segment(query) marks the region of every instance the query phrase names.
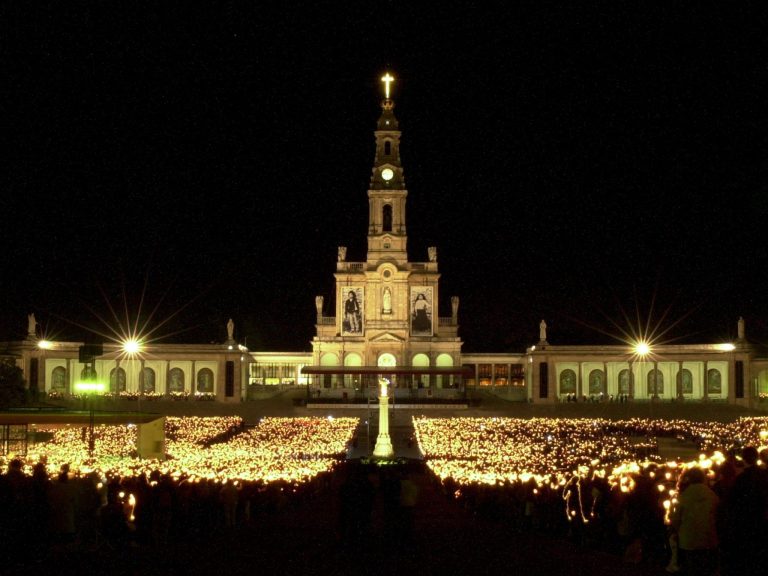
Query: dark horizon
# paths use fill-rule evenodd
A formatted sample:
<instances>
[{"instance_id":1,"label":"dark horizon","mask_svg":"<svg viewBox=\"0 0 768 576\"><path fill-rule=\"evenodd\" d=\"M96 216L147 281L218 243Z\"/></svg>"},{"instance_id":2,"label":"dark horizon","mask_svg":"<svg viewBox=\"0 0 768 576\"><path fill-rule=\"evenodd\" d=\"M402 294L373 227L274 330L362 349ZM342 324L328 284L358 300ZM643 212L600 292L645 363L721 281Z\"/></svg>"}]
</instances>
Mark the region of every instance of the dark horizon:
<instances>
[{"instance_id":1,"label":"dark horizon","mask_svg":"<svg viewBox=\"0 0 768 576\"><path fill-rule=\"evenodd\" d=\"M631 8L600 1L578 6L506 5L477 8L443 7L440 12L395 1L378 8L361 5L278 9L233 1L225 7L166 9L151 3L106 8L87 2L80 6L5 7L2 50L10 69L4 108L11 153L4 156L0 337L24 338L27 314L33 311L46 335L80 340L114 322L108 305L135 315L144 292L143 317L164 341L224 341L228 317L236 322L235 338L256 350L309 350L315 318L314 296L324 295L327 315L333 314L336 247L346 245L350 262L365 260L368 188L384 70L393 72L395 109L402 130L410 260L426 261L427 246L437 246L441 274L439 315L450 316L450 296L460 296L459 323L465 351L520 351L537 341L539 320L547 320L551 344L609 344L631 325L660 324L664 342L719 342L734 339L738 317L745 317L748 340L768 344L768 253L762 236L768 210L768 116L760 87L768 84L764 34L766 13L745 6L707 11L695 3Z\"/></svg>"}]
</instances>

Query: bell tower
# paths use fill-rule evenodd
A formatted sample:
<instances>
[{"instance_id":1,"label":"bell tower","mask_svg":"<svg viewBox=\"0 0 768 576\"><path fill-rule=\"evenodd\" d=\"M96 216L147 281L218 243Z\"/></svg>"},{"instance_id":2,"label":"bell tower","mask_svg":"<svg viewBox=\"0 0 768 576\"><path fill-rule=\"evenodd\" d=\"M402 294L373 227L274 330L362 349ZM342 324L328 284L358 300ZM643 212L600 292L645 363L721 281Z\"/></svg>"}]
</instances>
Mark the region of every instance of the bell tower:
<instances>
[{"instance_id":1,"label":"bell tower","mask_svg":"<svg viewBox=\"0 0 768 576\"><path fill-rule=\"evenodd\" d=\"M381 79L385 86L385 97L381 104L382 112L375 131L376 149L371 179L368 192L369 204L369 218L367 264L372 265L386 261L401 265L407 264L407 239L405 213L405 208L407 193L400 156L400 140L401 134L394 112L394 102L390 97L391 84L395 79L388 72Z\"/></svg>"},{"instance_id":2,"label":"bell tower","mask_svg":"<svg viewBox=\"0 0 768 576\"><path fill-rule=\"evenodd\" d=\"M451 299L452 317L439 317L439 279L437 247L428 247L423 260L410 262L407 251L406 206L407 193L400 152L401 133L390 92L394 78L387 72L382 78L384 94L375 131L375 155L367 194L369 207L366 257L364 261L348 261L346 247L339 245L335 270L334 315L325 316L322 296L316 296L316 336L312 339L313 365L309 373L319 375L312 384L330 395L334 388L355 389L355 394L364 389L377 387L375 374L391 376L391 396L416 395L419 388L455 388L460 379L454 377L461 372L461 341L458 335L458 298Z\"/></svg>"}]
</instances>

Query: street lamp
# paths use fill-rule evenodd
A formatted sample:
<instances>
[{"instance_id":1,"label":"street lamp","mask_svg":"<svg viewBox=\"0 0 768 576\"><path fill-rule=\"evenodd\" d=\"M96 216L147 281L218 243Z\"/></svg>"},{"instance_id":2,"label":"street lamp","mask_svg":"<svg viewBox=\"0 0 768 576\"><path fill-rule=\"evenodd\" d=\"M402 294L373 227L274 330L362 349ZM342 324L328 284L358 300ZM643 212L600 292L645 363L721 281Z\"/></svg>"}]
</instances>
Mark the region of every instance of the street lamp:
<instances>
[{"instance_id":1,"label":"street lamp","mask_svg":"<svg viewBox=\"0 0 768 576\"><path fill-rule=\"evenodd\" d=\"M128 355L133 355L137 354L141 351L142 347L142 343L138 340L134 339L126 339L122 344L122 348L124 352Z\"/></svg>"},{"instance_id":2,"label":"street lamp","mask_svg":"<svg viewBox=\"0 0 768 576\"><path fill-rule=\"evenodd\" d=\"M37 343L37 347L39 351L40 363L38 370L38 374L36 377L36 381L30 384L30 389L33 390L33 399L36 403L39 399L40 393L40 378L39 374L42 373L42 378L43 392L45 392L46 374L46 351L53 349L53 344L51 341L44 339L40 339Z\"/></svg>"},{"instance_id":3,"label":"street lamp","mask_svg":"<svg viewBox=\"0 0 768 576\"><path fill-rule=\"evenodd\" d=\"M126 338L122 343L122 352L131 362L132 367L136 356L140 354L143 351L144 345L142 341L134 337ZM141 400L144 390L144 381L143 366L140 366L139 379L139 388L137 396L137 411L141 413Z\"/></svg>"},{"instance_id":4,"label":"street lamp","mask_svg":"<svg viewBox=\"0 0 768 576\"><path fill-rule=\"evenodd\" d=\"M641 357L645 357L650 353L651 349L649 343L642 341L640 341L635 344L634 351L635 349L635 354Z\"/></svg>"}]
</instances>

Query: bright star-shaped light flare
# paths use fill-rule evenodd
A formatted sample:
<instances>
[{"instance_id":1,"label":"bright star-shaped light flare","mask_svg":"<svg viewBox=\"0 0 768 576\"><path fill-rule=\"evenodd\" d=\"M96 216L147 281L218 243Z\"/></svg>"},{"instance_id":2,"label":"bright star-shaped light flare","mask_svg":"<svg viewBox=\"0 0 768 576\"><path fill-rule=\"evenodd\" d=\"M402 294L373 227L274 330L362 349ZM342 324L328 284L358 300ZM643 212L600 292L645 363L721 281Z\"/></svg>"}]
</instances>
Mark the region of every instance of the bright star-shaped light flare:
<instances>
[{"instance_id":1,"label":"bright star-shaped light flare","mask_svg":"<svg viewBox=\"0 0 768 576\"><path fill-rule=\"evenodd\" d=\"M651 351L651 347L646 341L640 341L635 344L634 349L635 354L642 357L647 356Z\"/></svg>"},{"instance_id":2,"label":"bright star-shaped light flare","mask_svg":"<svg viewBox=\"0 0 768 576\"><path fill-rule=\"evenodd\" d=\"M140 352L142 347L141 342L135 339L129 339L122 342L122 347L123 351L127 354L136 354Z\"/></svg>"}]
</instances>

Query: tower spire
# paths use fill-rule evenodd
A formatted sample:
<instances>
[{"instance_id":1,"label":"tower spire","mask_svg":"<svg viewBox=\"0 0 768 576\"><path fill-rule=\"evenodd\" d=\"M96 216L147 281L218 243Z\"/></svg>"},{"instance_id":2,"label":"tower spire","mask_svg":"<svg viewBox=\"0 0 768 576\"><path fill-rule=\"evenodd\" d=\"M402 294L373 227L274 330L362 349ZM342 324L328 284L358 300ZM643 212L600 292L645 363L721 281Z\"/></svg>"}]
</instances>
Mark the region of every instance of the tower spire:
<instances>
[{"instance_id":1,"label":"tower spire","mask_svg":"<svg viewBox=\"0 0 768 576\"><path fill-rule=\"evenodd\" d=\"M388 70L380 79L384 86L384 98L381 103L382 112L375 131L376 148L368 195L369 203L368 261L377 261L385 259L401 262L407 262L406 245L405 204L407 193L400 156L400 141L401 133L394 112L394 102L391 98L392 83L396 80Z\"/></svg>"}]
</instances>

